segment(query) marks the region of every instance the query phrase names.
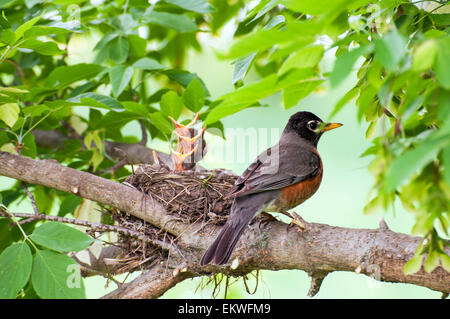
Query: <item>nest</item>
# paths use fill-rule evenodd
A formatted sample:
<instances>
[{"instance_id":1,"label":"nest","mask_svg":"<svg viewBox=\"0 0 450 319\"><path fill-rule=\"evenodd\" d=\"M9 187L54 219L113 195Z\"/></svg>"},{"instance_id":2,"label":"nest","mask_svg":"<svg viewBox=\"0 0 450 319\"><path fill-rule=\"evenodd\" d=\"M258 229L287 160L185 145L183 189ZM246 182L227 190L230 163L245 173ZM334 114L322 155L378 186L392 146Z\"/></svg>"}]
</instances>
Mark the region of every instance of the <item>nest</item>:
<instances>
[{"instance_id":1,"label":"nest","mask_svg":"<svg viewBox=\"0 0 450 319\"><path fill-rule=\"evenodd\" d=\"M225 223L233 200L224 198L238 177L228 171L221 169L212 171L206 170L196 171L192 170L177 172L170 171L167 167L156 165L140 165L136 171L125 180L127 184L147 194L156 201L163 205L168 213L184 223L188 224L200 222L204 225L211 224L221 225ZM143 235L150 240L144 241L128 236L119 234L118 244L126 254L121 260L125 261L120 270L115 273L149 268L154 264L168 259L168 251L162 247L176 243L176 237L142 220L119 211L113 211L112 216L118 226L121 226Z\"/></svg>"},{"instance_id":2,"label":"nest","mask_svg":"<svg viewBox=\"0 0 450 319\"><path fill-rule=\"evenodd\" d=\"M226 170L216 170L212 171L204 170L197 172L192 170L177 172L173 172L165 167L150 165L141 165L134 174L129 177L126 182L141 191L147 194L164 206L167 212L181 219L186 223L192 223L200 220L209 221L215 224L224 224L233 200L223 198L229 191L237 177Z\"/></svg>"}]
</instances>

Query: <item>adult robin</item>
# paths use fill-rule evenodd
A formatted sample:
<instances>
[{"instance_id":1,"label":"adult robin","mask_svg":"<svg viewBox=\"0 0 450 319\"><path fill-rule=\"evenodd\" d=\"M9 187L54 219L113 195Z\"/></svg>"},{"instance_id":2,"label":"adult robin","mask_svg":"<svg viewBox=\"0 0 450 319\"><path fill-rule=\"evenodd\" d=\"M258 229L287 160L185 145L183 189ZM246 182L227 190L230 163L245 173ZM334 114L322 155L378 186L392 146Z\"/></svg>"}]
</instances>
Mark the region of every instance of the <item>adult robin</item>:
<instances>
[{"instance_id":1,"label":"adult robin","mask_svg":"<svg viewBox=\"0 0 450 319\"><path fill-rule=\"evenodd\" d=\"M201 260L200 264L205 265L212 262L219 265L227 263L233 250L245 228L255 216L262 212L277 212L287 214L286 211L297 206L309 198L316 192L320 185L323 173L322 161L317 149L318 142L323 133L343 125L338 123L324 123L319 117L309 112L298 112L291 116L277 144L260 154L236 181L228 195L230 198L234 198L228 219L215 240L207 250ZM295 220L294 216L289 216ZM296 223L301 226L300 222Z\"/></svg>"}]
</instances>

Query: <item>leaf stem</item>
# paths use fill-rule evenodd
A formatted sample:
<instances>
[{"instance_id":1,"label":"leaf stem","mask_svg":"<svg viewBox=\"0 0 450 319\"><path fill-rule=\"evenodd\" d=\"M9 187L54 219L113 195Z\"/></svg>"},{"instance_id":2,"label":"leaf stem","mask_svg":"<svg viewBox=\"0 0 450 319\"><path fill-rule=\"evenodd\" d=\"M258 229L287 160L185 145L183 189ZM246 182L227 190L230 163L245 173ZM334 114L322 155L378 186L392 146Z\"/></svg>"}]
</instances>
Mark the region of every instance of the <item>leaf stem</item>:
<instances>
[{"instance_id":1,"label":"leaf stem","mask_svg":"<svg viewBox=\"0 0 450 319\"><path fill-rule=\"evenodd\" d=\"M8 210L5 206L1 205L0 208L0 213L2 212L6 214L9 219L13 221L13 222L19 229L24 237L25 240L29 242L31 246L35 249L36 252L39 250L23 229L18 221L16 221L15 216L11 213Z\"/></svg>"}]
</instances>

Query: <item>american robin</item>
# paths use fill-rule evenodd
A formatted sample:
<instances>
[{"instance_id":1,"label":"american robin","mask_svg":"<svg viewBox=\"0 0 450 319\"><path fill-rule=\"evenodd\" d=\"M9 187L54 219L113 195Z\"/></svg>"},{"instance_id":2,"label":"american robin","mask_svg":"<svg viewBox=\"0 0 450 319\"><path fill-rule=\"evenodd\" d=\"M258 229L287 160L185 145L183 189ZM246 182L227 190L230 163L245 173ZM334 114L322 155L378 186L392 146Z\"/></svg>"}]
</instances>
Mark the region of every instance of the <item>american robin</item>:
<instances>
[{"instance_id":1,"label":"american robin","mask_svg":"<svg viewBox=\"0 0 450 319\"><path fill-rule=\"evenodd\" d=\"M236 181L228 196L234 198L228 219L215 240L207 250L201 260L200 264L205 265L212 262L219 265L227 263L233 250L245 228L255 216L262 212L278 212L286 214L286 211L297 206L313 195L319 187L321 182L323 173L322 160L316 148L321 135L327 131L343 125L338 123L331 123L325 124L319 117L309 112L298 112L291 116L284 130L278 143L260 154Z\"/></svg>"}]
</instances>

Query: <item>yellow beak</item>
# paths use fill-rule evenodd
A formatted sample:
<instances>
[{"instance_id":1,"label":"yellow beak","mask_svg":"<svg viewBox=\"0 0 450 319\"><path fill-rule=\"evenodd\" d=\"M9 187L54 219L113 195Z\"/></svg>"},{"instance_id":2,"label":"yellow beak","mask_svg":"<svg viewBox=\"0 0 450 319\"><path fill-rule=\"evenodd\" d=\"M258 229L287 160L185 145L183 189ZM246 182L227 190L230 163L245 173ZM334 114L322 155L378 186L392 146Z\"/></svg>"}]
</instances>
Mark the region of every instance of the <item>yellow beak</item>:
<instances>
[{"instance_id":1,"label":"yellow beak","mask_svg":"<svg viewBox=\"0 0 450 319\"><path fill-rule=\"evenodd\" d=\"M329 123L327 124L326 124L324 128L323 127L322 132L325 132L342 126L344 124L338 123Z\"/></svg>"}]
</instances>

